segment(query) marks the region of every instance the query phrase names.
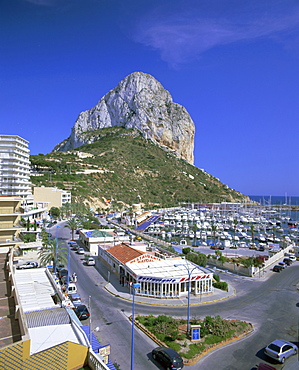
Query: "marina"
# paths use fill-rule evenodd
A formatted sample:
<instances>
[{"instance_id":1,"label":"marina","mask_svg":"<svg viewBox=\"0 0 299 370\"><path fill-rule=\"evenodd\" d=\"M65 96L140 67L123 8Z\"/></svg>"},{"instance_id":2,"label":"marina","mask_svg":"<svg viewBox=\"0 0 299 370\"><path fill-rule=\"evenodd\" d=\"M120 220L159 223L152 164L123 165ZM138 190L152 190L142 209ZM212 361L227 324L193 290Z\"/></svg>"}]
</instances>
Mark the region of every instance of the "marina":
<instances>
[{"instance_id":1,"label":"marina","mask_svg":"<svg viewBox=\"0 0 299 370\"><path fill-rule=\"evenodd\" d=\"M236 248L246 248L258 250L284 248L291 244L295 245L299 243L299 228L298 211L291 206L285 207L282 205L264 205L254 202L248 203L215 203L211 204L187 203L179 208L164 210L160 210L159 217L155 217L155 221L147 225L143 232L162 239L171 243L189 246L209 246L213 249Z\"/></svg>"}]
</instances>

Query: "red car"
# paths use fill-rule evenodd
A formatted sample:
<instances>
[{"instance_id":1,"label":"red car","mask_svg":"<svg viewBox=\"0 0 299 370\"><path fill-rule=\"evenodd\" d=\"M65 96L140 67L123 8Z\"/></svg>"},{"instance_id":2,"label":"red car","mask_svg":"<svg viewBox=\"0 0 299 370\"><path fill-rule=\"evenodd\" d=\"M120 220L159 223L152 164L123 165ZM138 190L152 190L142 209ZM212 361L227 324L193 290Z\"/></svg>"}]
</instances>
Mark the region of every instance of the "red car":
<instances>
[{"instance_id":1,"label":"red car","mask_svg":"<svg viewBox=\"0 0 299 370\"><path fill-rule=\"evenodd\" d=\"M270 365L263 363L259 363L261 364L257 365L257 370L277 370L276 368Z\"/></svg>"}]
</instances>

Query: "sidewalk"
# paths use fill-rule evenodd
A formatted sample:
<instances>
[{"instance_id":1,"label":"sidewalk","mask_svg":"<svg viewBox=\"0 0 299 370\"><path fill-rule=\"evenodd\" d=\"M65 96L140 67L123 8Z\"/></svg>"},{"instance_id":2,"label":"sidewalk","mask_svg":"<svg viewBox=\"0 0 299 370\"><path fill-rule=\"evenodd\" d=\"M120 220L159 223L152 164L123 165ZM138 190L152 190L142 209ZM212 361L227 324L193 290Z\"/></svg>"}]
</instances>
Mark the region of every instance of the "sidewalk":
<instances>
[{"instance_id":1,"label":"sidewalk","mask_svg":"<svg viewBox=\"0 0 299 370\"><path fill-rule=\"evenodd\" d=\"M229 287L228 292L223 291L216 288L213 293L200 295L198 296L190 295L190 306L200 305L217 302L234 297L235 293L234 289L230 286ZM135 295L135 303L158 306L188 306L188 300L187 296L180 298L161 298L163 299L157 298L146 297ZM128 292L123 291L124 289L128 290L128 288L123 287L113 281L110 281L105 287L105 289L116 297L123 299L123 300L132 301L132 295L129 290ZM117 285L123 289L119 290Z\"/></svg>"}]
</instances>

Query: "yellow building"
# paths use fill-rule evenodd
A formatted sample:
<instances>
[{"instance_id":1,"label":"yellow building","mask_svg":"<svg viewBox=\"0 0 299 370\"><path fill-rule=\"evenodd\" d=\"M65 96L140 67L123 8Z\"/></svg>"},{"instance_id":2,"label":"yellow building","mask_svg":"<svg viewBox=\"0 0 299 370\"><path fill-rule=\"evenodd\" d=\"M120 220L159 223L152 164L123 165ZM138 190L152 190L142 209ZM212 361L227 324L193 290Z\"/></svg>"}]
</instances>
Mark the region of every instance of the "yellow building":
<instances>
[{"instance_id":1,"label":"yellow building","mask_svg":"<svg viewBox=\"0 0 299 370\"><path fill-rule=\"evenodd\" d=\"M7 196L0 196L0 253L7 253L10 248L20 244L19 234L22 229L19 225L20 218L22 214L21 205L22 199L21 197Z\"/></svg>"},{"instance_id":2,"label":"yellow building","mask_svg":"<svg viewBox=\"0 0 299 370\"><path fill-rule=\"evenodd\" d=\"M63 204L72 202L71 201L71 192L67 191L53 187L47 187L41 186L43 187L35 187L33 188L33 192L34 202L38 204L38 203L47 202L48 204L48 209L50 209L54 207L60 208Z\"/></svg>"}]
</instances>

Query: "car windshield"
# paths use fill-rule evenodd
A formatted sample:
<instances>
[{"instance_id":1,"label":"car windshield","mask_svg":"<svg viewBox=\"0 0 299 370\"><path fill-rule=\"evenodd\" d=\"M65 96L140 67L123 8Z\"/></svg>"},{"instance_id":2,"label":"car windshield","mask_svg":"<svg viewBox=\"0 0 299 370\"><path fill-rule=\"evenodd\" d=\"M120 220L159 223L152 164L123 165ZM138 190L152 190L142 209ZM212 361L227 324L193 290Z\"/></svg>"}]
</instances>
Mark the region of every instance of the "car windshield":
<instances>
[{"instance_id":1,"label":"car windshield","mask_svg":"<svg viewBox=\"0 0 299 370\"><path fill-rule=\"evenodd\" d=\"M275 352L279 353L281 348L278 346L272 343L267 347L270 349Z\"/></svg>"},{"instance_id":2,"label":"car windshield","mask_svg":"<svg viewBox=\"0 0 299 370\"><path fill-rule=\"evenodd\" d=\"M79 312L82 313L87 313L87 308L85 307L79 306L78 309Z\"/></svg>"},{"instance_id":3,"label":"car windshield","mask_svg":"<svg viewBox=\"0 0 299 370\"><path fill-rule=\"evenodd\" d=\"M176 357L173 359L173 363L176 364L181 364L182 363L182 359L178 357Z\"/></svg>"}]
</instances>

